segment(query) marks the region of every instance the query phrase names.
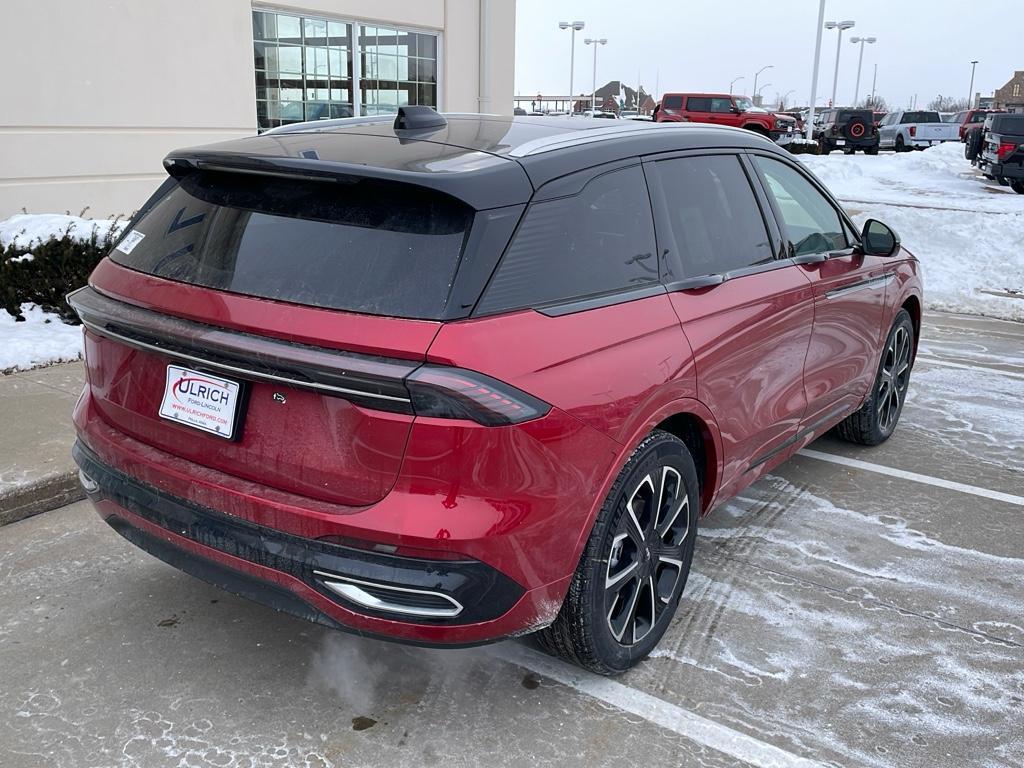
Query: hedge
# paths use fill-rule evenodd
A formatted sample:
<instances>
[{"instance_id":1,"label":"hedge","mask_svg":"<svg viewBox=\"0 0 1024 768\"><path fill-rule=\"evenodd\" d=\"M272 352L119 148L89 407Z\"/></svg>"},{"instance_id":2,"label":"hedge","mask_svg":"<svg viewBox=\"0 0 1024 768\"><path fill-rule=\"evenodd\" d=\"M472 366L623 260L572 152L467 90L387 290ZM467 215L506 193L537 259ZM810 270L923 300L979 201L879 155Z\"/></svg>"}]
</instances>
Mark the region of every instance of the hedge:
<instances>
[{"instance_id":1,"label":"hedge","mask_svg":"<svg viewBox=\"0 0 1024 768\"><path fill-rule=\"evenodd\" d=\"M60 237L54 236L42 241L38 240L28 244L13 243L0 251L0 305L18 321L25 321L20 308L23 303L34 303L47 311L57 313L63 321L69 324L79 324L78 317L65 301L66 294L86 284L90 273L118 239L116 226L100 237L95 230L85 239L65 231Z\"/></svg>"}]
</instances>

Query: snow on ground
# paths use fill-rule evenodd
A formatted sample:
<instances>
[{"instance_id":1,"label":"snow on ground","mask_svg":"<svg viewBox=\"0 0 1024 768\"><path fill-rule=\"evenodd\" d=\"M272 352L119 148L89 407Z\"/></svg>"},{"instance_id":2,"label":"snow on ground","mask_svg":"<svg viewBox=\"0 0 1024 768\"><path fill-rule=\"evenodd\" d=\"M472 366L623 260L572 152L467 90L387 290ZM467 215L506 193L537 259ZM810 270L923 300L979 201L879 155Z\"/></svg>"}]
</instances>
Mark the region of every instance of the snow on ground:
<instances>
[{"instance_id":1,"label":"snow on ground","mask_svg":"<svg viewBox=\"0 0 1024 768\"><path fill-rule=\"evenodd\" d=\"M47 239L52 236L61 237L66 231L78 239L86 240L95 229L100 239L112 229L116 234L125 224L125 220L87 219L76 216L61 214L19 214L0 222L0 248L5 248L15 242L22 247L27 247L34 242Z\"/></svg>"},{"instance_id":2,"label":"snow on ground","mask_svg":"<svg viewBox=\"0 0 1024 768\"><path fill-rule=\"evenodd\" d=\"M926 304L929 308L1024 321L1024 197L983 178L963 156L963 144L947 143L919 152L870 156L860 154L848 156L835 152L827 156L798 156L842 202L859 225L869 218L878 218L896 229L906 247L922 261ZM1021 294L1016 298L993 295L989 292Z\"/></svg>"},{"instance_id":3,"label":"snow on ground","mask_svg":"<svg viewBox=\"0 0 1024 768\"><path fill-rule=\"evenodd\" d=\"M22 311L26 318L24 322L17 322L6 312L0 309L0 373L8 373L17 370L25 370L56 362L79 360L82 354L82 330L80 326L74 326L63 323L57 315L45 312L34 304L22 304Z\"/></svg>"}]
</instances>

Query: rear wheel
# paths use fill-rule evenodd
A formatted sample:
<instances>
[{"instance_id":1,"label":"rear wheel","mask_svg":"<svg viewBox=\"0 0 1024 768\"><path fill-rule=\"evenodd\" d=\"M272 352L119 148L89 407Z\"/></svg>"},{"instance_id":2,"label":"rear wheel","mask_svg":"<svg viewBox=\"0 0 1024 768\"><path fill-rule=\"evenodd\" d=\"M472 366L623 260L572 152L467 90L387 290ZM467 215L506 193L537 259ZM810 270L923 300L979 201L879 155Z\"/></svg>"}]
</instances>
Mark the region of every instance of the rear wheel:
<instances>
[{"instance_id":1,"label":"rear wheel","mask_svg":"<svg viewBox=\"0 0 1024 768\"><path fill-rule=\"evenodd\" d=\"M1019 194L1024 194L1024 180L1015 180L1011 182L1011 189L1015 192Z\"/></svg>"},{"instance_id":2,"label":"rear wheel","mask_svg":"<svg viewBox=\"0 0 1024 768\"><path fill-rule=\"evenodd\" d=\"M1002 176L998 176L994 178L1000 186L1010 186L1010 181L1006 178Z\"/></svg>"},{"instance_id":3,"label":"rear wheel","mask_svg":"<svg viewBox=\"0 0 1024 768\"><path fill-rule=\"evenodd\" d=\"M819 143L820 150L820 154L824 155L828 155L832 152L834 148L829 141L825 139L821 139Z\"/></svg>"},{"instance_id":4,"label":"rear wheel","mask_svg":"<svg viewBox=\"0 0 1024 768\"><path fill-rule=\"evenodd\" d=\"M535 635L543 649L596 673L608 675L623 672L646 657L662 637L674 614L689 573L696 538L699 501L697 474L691 455L681 439L657 429L639 444L618 476L599 514L555 623Z\"/></svg>"},{"instance_id":5,"label":"rear wheel","mask_svg":"<svg viewBox=\"0 0 1024 768\"><path fill-rule=\"evenodd\" d=\"M980 152L982 134L980 130L976 129L968 133L965 140L965 158L972 161L976 159Z\"/></svg>"},{"instance_id":6,"label":"rear wheel","mask_svg":"<svg viewBox=\"0 0 1024 768\"><path fill-rule=\"evenodd\" d=\"M901 414L909 384L914 346L914 329L909 313L901 308L888 335L874 384L867 400L860 409L848 417L836 427L838 435L847 441L871 446L880 444L889 438L894 430Z\"/></svg>"},{"instance_id":7,"label":"rear wheel","mask_svg":"<svg viewBox=\"0 0 1024 768\"><path fill-rule=\"evenodd\" d=\"M903 152L908 151L903 138L902 135L896 136L895 144L894 148L896 152Z\"/></svg>"},{"instance_id":8,"label":"rear wheel","mask_svg":"<svg viewBox=\"0 0 1024 768\"><path fill-rule=\"evenodd\" d=\"M877 155L879 150L878 144L874 146L865 148L864 152L868 155Z\"/></svg>"}]
</instances>

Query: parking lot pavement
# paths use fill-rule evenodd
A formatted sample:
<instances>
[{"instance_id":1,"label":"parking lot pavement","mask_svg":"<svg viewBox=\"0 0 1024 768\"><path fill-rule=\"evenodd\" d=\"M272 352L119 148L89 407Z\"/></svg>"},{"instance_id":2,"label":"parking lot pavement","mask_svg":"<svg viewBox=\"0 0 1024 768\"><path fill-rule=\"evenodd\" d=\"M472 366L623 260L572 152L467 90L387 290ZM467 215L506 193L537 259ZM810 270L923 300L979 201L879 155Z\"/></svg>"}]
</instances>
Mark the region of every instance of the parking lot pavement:
<instances>
[{"instance_id":1,"label":"parking lot pavement","mask_svg":"<svg viewBox=\"0 0 1024 768\"><path fill-rule=\"evenodd\" d=\"M431 651L361 640L283 616L206 586L137 551L104 526L84 502L4 527L0 549L0 764L5 766L110 765L322 766L335 765L650 765L1019 766L1024 764L1024 446L1024 326L996 321L929 315L904 417L893 439L877 449L854 448L827 436L711 515L702 525L693 572L678 617L652 659L613 681L599 678L542 655L524 640L467 651Z\"/></svg>"}]
</instances>

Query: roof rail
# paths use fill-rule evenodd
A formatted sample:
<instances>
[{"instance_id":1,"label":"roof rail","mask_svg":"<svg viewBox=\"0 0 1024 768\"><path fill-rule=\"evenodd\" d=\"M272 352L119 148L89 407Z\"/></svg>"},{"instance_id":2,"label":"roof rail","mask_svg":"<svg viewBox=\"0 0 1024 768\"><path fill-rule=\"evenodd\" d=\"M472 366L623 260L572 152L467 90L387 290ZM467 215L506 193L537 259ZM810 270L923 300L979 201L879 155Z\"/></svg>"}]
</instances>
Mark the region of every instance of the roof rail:
<instances>
[{"instance_id":1,"label":"roof rail","mask_svg":"<svg viewBox=\"0 0 1024 768\"><path fill-rule=\"evenodd\" d=\"M692 130L695 124L671 122L655 123L633 123L631 126L613 126L575 131L567 134L558 134L542 137L522 144L507 153L512 157L523 157L540 154L573 146L645 134L653 130ZM701 123L700 128L724 128L721 126L711 126Z\"/></svg>"}]
</instances>

